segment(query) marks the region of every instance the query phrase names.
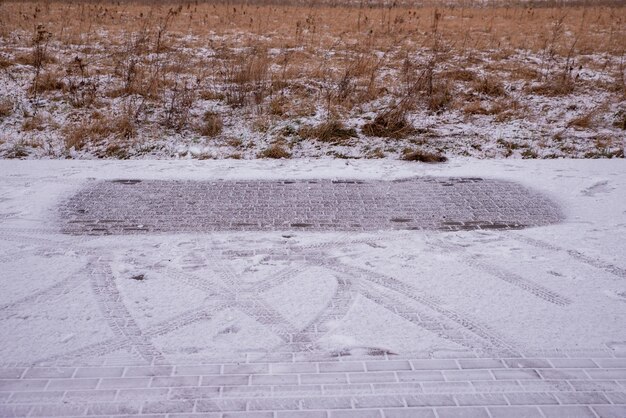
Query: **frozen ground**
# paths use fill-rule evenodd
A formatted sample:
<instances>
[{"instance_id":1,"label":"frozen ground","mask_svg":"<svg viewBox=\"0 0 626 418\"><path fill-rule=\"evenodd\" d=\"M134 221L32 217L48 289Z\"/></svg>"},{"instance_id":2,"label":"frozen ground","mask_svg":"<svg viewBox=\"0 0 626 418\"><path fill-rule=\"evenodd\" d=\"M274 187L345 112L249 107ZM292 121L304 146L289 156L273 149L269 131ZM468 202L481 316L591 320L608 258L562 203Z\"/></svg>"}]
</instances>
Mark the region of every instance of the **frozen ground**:
<instances>
[{"instance_id":1,"label":"frozen ground","mask_svg":"<svg viewBox=\"0 0 626 418\"><path fill-rule=\"evenodd\" d=\"M0 161L0 416L147 415L168 416L369 417L514 417L626 417L626 270L624 237L626 230L626 166L623 160L532 160L484 161L460 159L438 166L385 161L290 160L269 161ZM203 219L202 211L182 210L171 201L196 197L210 211L212 203L241 197L241 185L259 192L246 202L284 218L299 212L279 211L280 201L259 184L317 179L342 193L367 185L409 178L406 194L427 206L416 185L423 178L480 178L489 186L485 197L493 205L470 230L397 230L382 222L374 229L333 231L299 226L231 227L226 213L221 227L178 233L157 225L178 219L178 225L194 224L193 216ZM68 224L86 208L76 204L76 195L98 209L96 222L106 224L107 200L96 203L111 184L144 192L146 200L134 200L138 213L132 211L129 192L111 192L110 214L137 221L137 230L66 229ZM527 218L552 214L545 222L502 223L495 210L515 189L519 200L500 205L501 211ZM458 207L472 203L465 194L474 183L459 183L441 195ZM368 195L376 204L375 219L393 214L393 205L383 188ZM208 185L236 185L206 202L201 181ZM358 210L357 198L342 203L344 213ZM157 196L162 214L143 207ZM556 213L537 210L537 203L556 209ZM472 213L450 212L466 222ZM143 182L107 183L116 178ZM316 185L310 196L323 197ZM150 220L158 227L142 228ZM518 229L521 224L541 226ZM350 179L356 183L329 182Z\"/></svg>"}]
</instances>

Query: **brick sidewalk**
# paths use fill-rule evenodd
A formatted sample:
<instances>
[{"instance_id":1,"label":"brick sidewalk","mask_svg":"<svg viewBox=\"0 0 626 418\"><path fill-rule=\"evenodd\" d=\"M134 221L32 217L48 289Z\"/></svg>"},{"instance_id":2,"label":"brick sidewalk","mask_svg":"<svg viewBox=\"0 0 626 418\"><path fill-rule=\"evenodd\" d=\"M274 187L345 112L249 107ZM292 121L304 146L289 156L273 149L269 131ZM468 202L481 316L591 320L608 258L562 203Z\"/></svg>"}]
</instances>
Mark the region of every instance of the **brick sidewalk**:
<instances>
[{"instance_id":1,"label":"brick sidewalk","mask_svg":"<svg viewBox=\"0 0 626 418\"><path fill-rule=\"evenodd\" d=\"M626 417L626 358L611 357L607 351L603 358L536 358L394 359L386 356L357 358L349 357L307 362L263 362L187 365L76 367L7 367L0 369L0 416L116 416L133 415L157 417L171 416L244 417L486 417Z\"/></svg>"}]
</instances>

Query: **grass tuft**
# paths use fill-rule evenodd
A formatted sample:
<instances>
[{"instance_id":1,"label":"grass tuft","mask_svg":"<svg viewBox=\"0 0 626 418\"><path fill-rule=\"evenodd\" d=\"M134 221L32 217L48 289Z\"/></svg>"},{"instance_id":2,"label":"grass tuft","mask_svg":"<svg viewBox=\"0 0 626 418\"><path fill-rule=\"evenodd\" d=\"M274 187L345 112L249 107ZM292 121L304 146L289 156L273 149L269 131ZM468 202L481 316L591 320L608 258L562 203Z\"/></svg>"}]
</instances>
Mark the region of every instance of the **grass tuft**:
<instances>
[{"instance_id":1,"label":"grass tuft","mask_svg":"<svg viewBox=\"0 0 626 418\"><path fill-rule=\"evenodd\" d=\"M259 153L259 157L263 158L278 159L287 159L291 157L290 153L280 145L272 145Z\"/></svg>"},{"instance_id":2,"label":"grass tuft","mask_svg":"<svg viewBox=\"0 0 626 418\"><path fill-rule=\"evenodd\" d=\"M448 160L446 156L422 150L416 149L418 150L406 149L403 154L402 159L406 161L415 161L427 163L440 163L445 162Z\"/></svg>"}]
</instances>

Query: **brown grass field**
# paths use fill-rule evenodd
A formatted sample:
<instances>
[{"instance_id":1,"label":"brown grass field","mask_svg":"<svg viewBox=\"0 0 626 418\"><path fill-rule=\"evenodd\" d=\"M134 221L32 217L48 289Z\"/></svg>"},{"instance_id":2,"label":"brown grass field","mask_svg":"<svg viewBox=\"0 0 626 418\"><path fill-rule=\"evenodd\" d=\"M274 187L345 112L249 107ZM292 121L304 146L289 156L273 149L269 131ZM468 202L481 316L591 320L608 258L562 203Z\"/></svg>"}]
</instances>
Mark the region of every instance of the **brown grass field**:
<instances>
[{"instance_id":1,"label":"brown grass field","mask_svg":"<svg viewBox=\"0 0 626 418\"><path fill-rule=\"evenodd\" d=\"M483 7L461 0L451 6L368 5L364 3L313 6L257 3L150 2L0 1L0 156L7 158L175 158L275 158L332 156L342 158L399 158L443 154L450 156L546 158L623 157L626 128L626 6L620 2L532 6L506 3Z\"/></svg>"}]
</instances>

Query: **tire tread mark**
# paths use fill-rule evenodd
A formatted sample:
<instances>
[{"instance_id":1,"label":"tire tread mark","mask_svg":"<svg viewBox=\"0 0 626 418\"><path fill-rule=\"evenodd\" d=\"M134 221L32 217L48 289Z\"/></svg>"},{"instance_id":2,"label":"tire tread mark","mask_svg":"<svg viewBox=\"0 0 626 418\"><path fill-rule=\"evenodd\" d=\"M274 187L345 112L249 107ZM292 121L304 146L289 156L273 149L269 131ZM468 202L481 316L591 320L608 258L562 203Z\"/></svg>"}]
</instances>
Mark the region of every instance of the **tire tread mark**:
<instances>
[{"instance_id":1,"label":"tire tread mark","mask_svg":"<svg viewBox=\"0 0 626 418\"><path fill-rule=\"evenodd\" d=\"M566 306L572 303L570 299L519 275L489 263L473 260L468 257L463 257L463 262L469 266L483 271L499 279L519 288L524 291L538 298L550 303L560 306Z\"/></svg>"},{"instance_id":2,"label":"tire tread mark","mask_svg":"<svg viewBox=\"0 0 626 418\"><path fill-rule=\"evenodd\" d=\"M439 320L431 317L415 308L401 302L398 298L379 292L375 293L366 289L362 289L361 294L366 298L414 324L415 325L433 333L443 339L448 340L471 350L475 350L479 347L482 351L493 353L494 347L489 344L485 344L485 340L481 338L477 338L474 334L465 330L461 333L462 337L458 337L459 331L447 326Z\"/></svg>"},{"instance_id":3,"label":"tire tread mark","mask_svg":"<svg viewBox=\"0 0 626 418\"><path fill-rule=\"evenodd\" d=\"M53 299L56 297L60 297L66 292L64 291L72 289L83 283L83 279L76 275L72 275L46 288L33 293L12 302L0 305L0 312L13 310L24 304L30 304L39 302L41 297L45 296Z\"/></svg>"},{"instance_id":4,"label":"tire tread mark","mask_svg":"<svg viewBox=\"0 0 626 418\"><path fill-rule=\"evenodd\" d=\"M595 268L603 270L621 279L626 279L626 269L615 265L600 259L590 257L579 251L565 248L537 239L518 234L511 235L514 239L521 242L541 249L544 249L556 252L562 252L566 253L571 257L583 263L591 266Z\"/></svg>"},{"instance_id":5,"label":"tire tread mark","mask_svg":"<svg viewBox=\"0 0 626 418\"><path fill-rule=\"evenodd\" d=\"M341 262L336 261L328 263L328 267L337 271L353 276L362 275L364 279L383 287L401 294L427 307L450 320L484 340L490 345L499 350L507 351L518 355L514 345L504 339L492 331L485 325L483 325L463 314L451 310L442 306L438 300L431 296L425 296L419 295L420 291L412 286L408 285L393 277L355 266L349 266Z\"/></svg>"},{"instance_id":6,"label":"tire tread mark","mask_svg":"<svg viewBox=\"0 0 626 418\"><path fill-rule=\"evenodd\" d=\"M155 337L165 335L180 328L202 320L212 319L212 314L215 314L228 307L228 304L224 303L213 306L208 310L205 308L198 308L187 311L176 316L147 327L143 333L149 337ZM95 343L61 354L38 360L37 363L68 360L82 359L89 357L101 356L123 348L129 348L133 345L130 340L122 336L116 336L100 342Z\"/></svg>"},{"instance_id":7,"label":"tire tread mark","mask_svg":"<svg viewBox=\"0 0 626 418\"><path fill-rule=\"evenodd\" d=\"M164 362L165 360L162 354L142 332L135 322L127 308L123 303L123 299L116 286L110 266L111 265L100 257L91 263L90 279L93 292L96 298L100 310L112 331L117 336L122 336L127 339L142 358L149 363L156 361Z\"/></svg>"}]
</instances>

